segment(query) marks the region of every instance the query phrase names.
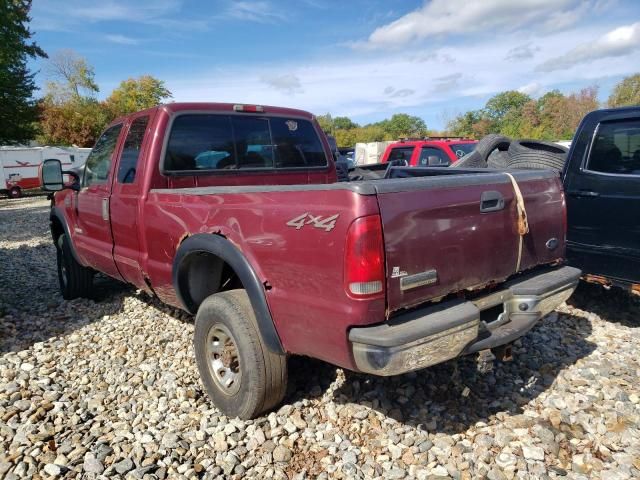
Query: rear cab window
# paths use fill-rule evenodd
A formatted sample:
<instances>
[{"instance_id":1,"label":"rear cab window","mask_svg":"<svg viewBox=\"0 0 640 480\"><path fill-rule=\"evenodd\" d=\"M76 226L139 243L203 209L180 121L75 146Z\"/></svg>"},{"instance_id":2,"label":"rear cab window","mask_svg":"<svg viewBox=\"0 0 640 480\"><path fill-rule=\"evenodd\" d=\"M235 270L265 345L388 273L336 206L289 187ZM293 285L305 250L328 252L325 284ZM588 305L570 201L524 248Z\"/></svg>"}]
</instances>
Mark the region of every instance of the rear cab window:
<instances>
[{"instance_id":1,"label":"rear cab window","mask_svg":"<svg viewBox=\"0 0 640 480\"><path fill-rule=\"evenodd\" d=\"M452 151L458 159L472 152L476 146L476 142L472 143L459 143L455 144L453 143L449 145Z\"/></svg>"},{"instance_id":2,"label":"rear cab window","mask_svg":"<svg viewBox=\"0 0 640 480\"><path fill-rule=\"evenodd\" d=\"M441 149L433 147L422 147L418 164L420 166L448 166L450 162L448 157Z\"/></svg>"},{"instance_id":3,"label":"rear cab window","mask_svg":"<svg viewBox=\"0 0 640 480\"><path fill-rule=\"evenodd\" d=\"M388 161L399 160L403 160L408 163L410 162L415 146L409 147L400 147L392 148L389 155Z\"/></svg>"},{"instance_id":4,"label":"rear cab window","mask_svg":"<svg viewBox=\"0 0 640 480\"><path fill-rule=\"evenodd\" d=\"M280 117L212 114L183 114L176 117L172 124L164 157L163 169L165 173L178 172L207 173L234 170L263 170L325 168L328 164L322 144L311 122L305 119Z\"/></svg>"}]
</instances>

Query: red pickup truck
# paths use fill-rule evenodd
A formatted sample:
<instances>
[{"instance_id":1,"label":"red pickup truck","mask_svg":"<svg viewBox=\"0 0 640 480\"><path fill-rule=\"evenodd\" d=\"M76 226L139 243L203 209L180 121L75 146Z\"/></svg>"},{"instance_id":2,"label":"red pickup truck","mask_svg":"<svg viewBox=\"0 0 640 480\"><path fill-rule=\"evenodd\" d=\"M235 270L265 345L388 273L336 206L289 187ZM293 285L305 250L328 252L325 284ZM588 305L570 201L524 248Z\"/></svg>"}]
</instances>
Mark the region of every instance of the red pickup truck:
<instances>
[{"instance_id":1,"label":"red pickup truck","mask_svg":"<svg viewBox=\"0 0 640 480\"><path fill-rule=\"evenodd\" d=\"M572 293L580 271L562 264L565 250L565 202L558 176L548 171L518 171L511 174L487 170L390 167L382 179L338 183L329 145L313 115L303 111L265 106L204 103L175 103L146 110L114 121L98 140L81 175L66 183L59 161L46 161L41 168L42 187L52 194L51 229L56 248L61 291L65 299L90 295L95 271L132 284L171 305L196 315L194 342L196 360L204 386L218 408L227 415L250 418L281 403L285 392L288 354L312 356L352 370L381 375L393 375L430 366L454 357L504 345L519 337Z\"/></svg>"},{"instance_id":2,"label":"red pickup truck","mask_svg":"<svg viewBox=\"0 0 640 480\"><path fill-rule=\"evenodd\" d=\"M436 167L440 167L447 166L455 162L468 153L472 152L478 142L474 140L466 139L439 138L435 137L430 139L410 140L404 140L388 145L380 160L381 164L393 161L402 162L407 166Z\"/></svg>"}]
</instances>

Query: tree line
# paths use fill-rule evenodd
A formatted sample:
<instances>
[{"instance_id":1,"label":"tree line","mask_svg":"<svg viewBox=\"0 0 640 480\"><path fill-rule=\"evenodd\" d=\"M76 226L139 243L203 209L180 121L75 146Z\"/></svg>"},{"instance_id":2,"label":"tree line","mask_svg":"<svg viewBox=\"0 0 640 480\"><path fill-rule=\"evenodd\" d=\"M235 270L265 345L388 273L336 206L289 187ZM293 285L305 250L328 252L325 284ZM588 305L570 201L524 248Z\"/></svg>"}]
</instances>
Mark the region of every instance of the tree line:
<instances>
[{"instance_id":1,"label":"tree line","mask_svg":"<svg viewBox=\"0 0 640 480\"><path fill-rule=\"evenodd\" d=\"M124 80L105 100L97 100L99 88L95 80L95 69L83 58L71 50L59 51L50 57L31 39L33 35L29 28L31 0L13 0L0 3L0 144L26 143L34 139L44 144L91 146L105 126L116 117L154 106L172 97L164 82L149 75ZM438 134L479 138L490 133L501 133L512 137L553 140L570 139L585 114L600 107L597 87L591 86L576 92L564 94L558 90L552 90L537 98L518 91L507 91L496 94L488 100L483 108L459 114L447 122L446 130ZM401 112L379 122L360 125L345 116L332 117L329 112L317 118L324 132L335 137L339 146L348 147L360 142L395 140L405 137L421 137L436 133L429 131L423 119ZM640 73L625 78L615 86L605 106L614 107L629 105L640 105ZM34 79L35 73L30 72L27 64L29 59L48 58L45 71L48 79L42 98L35 99L34 94L37 90Z\"/></svg>"},{"instance_id":2,"label":"tree line","mask_svg":"<svg viewBox=\"0 0 640 480\"><path fill-rule=\"evenodd\" d=\"M50 56L32 40L33 32L29 29L31 0L11 0L0 2L0 144L25 144L35 139L43 144L91 147L105 126L117 117L156 105L172 97L171 93L165 86L164 82L148 75L122 81L104 101L97 100L99 88L95 80L95 69L83 58L71 50L60 51ZM42 98L33 98L37 89L34 78L36 74L28 70L28 60L37 58L47 59L44 72L48 79Z\"/></svg>"},{"instance_id":3,"label":"tree line","mask_svg":"<svg viewBox=\"0 0 640 480\"><path fill-rule=\"evenodd\" d=\"M318 117L321 127L336 138L338 146L345 147L352 146L359 142L368 142L388 140L396 140L403 137L420 137L428 135L458 136L478 139L490 133L498 133L516 138L527 138L543 140L567 140L571 139L581 120L588 112L603 107L617 107L633 105L640 105L640 73L626 77L615 86L606 103L602 104L597 100L598 88L594 85L572 93L564 94L558 90L551 90L536 99L527 94L517 91L507 91L496 94L488 100L483 108L460 114L449 120L444 131L439 132L429 131L423 119L405 114L395 114L389 119L361 126L357 124L347 117L332 117L329 113Z\"/></svg>"}]
</instances>

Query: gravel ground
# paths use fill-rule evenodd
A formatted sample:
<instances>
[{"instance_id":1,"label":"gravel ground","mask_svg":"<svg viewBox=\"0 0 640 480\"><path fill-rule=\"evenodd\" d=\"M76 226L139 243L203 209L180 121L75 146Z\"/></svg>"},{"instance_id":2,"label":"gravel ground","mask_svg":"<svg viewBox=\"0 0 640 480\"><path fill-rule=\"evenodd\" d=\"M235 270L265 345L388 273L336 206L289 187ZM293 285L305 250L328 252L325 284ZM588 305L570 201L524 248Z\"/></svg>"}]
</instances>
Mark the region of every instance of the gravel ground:
<instances>
[{"instance_id":1,"label":"gravel ground","mask_svg":"<svg viewBox=\"0 0 640 480\"><path fill-rule=\"evenodd\" d=\"M248 422L221 416L208 400L198 380L191 344L192 319L130 288L105 279L98 279L95 300L63 301L58 292L54 250L48 232L48 203L42 196L17 200L0 200L0 478L100 477L143 478L419 478L582 478L623 479L640 477L640 357L640 302L625 293L582 284L575 296L514 346L514 361L496 364L491 373L479 373L474 358L463 358L417 373L385 379L351 373L311 359L291 358L292 379L284 404L278 411Z\"/></svg>"}]
</instances>

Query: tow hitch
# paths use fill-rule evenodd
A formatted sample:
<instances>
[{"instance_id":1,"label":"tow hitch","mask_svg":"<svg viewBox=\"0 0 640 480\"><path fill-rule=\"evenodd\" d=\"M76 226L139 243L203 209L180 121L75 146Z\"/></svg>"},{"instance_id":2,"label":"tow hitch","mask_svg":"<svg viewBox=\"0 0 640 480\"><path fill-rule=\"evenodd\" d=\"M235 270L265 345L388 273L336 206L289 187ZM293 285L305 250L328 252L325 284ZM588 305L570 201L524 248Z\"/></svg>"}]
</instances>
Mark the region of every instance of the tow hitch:
<instances>
[{"instance_id":1,"label":"tow hitch","mask_svg":"<svg viewBox=\"0 0 640 480\"><path fill-rule=\"evenodd\" d=\"M498 360L503 361L509 361L513 360L512 349L512 344L503 345L492 349L492 352Z\"/></svg>"},{"instance_id":2,"label":"tow hitch","mask_svg":"<svg viewBox=\"0 0 640 480\"><path fill-rule=\"evenodd\" d=\"M488 373L493 370L494 360L505 361L510 361L513 359L512 352L512 347L511 343L490 349L482 350L478 352L477 365L477 370L481 373Z\"/></svg>"}]
</instances>

